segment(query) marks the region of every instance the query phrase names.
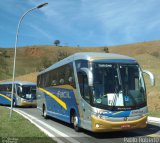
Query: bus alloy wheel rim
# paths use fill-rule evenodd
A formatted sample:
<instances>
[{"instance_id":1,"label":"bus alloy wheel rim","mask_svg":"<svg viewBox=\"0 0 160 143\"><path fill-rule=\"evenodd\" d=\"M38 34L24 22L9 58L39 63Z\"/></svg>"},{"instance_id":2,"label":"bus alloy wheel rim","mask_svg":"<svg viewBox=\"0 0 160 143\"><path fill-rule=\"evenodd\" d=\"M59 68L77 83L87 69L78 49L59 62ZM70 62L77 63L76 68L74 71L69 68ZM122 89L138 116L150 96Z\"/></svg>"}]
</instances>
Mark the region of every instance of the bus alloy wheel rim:
<instances>
[{"instance_id":1,"label":"bus alloy wheel rim","mask_svg":"<svg viewBox=\"0 0 160 143\"><path fill-rule=\"evenodd\" d=\"M75 116L74 117L73 123L75 127L78 125L78 118L79 117Z\"/></svg>"},{"instance_id":2,"label":"bus alloy wheel rim","mask_svg":"<svg viewBox=\"0 0 160 143\"><path fill-rule=\"evenodd\" d=\"M44 109L44 118L46 115L46 109Z\"/></svg>"}]
</instances>

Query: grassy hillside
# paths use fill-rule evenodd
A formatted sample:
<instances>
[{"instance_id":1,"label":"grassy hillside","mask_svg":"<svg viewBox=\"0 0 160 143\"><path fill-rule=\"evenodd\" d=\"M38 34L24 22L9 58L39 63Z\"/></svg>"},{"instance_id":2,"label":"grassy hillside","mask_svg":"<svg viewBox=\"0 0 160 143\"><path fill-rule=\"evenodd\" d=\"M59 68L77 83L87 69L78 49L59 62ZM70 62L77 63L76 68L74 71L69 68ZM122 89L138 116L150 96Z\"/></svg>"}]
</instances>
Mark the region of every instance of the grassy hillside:
<instances>
[{"instance_id":1,"label":"grassy hillside","mask_svg":"<svg viewBox=\"0 0 160 143\"><path fill-rule=\"evenodd\" d=\"M145 69L149 70L154 73L154 74L156 78L156 85L155 87L151 87L149 82L148 77L145 77L146 84L147 86L148 98L148 102L150 114L154 115L155 114L159 116L160 118L160 63L160 41L153 41L151 42L147 42L131 44L126 45L107 47L109 48L109 52L127 55L133 57L137 59L143 69ZM17 48L17 63L16 74L18 77L18 79L30 81L36 81L36 75L42 64L45 61L49 62L49 64L52 64L56 62L61 52L67 54L65 55L70 55L76 52L88 51L97 52L105 52L103 47L94 47L96 48L86 47L81 48L79 47L65 47L45 46L31 46L27 47ZM4 59L7 61L8 67L8 73L4 72L0 74L0 80L2 80L10 78L12 74L13 55L14 49L4 49L0 48L0 52L6 50L8 57Z\"/></svg>"},{"instance_id":2,"label":"grassy hillside","mask_svg":"<svg viewBox=\"0 0 160 143\"><path fill-rule=\"evenodd\" d=\"M54 64L57 60L57 55L59 55L61 51L62 52L67 53L67 55L69 55L76 52L85 51L102 51L101 49L97 48L92 49L88 48L79 48L63 47L45 46L31 46L27 47L19 48L17 50L16 71L16 76L23 75L33 72L37 72L38 71L40 66L42 65L43 61L47 60L47 62ZM12 70L14 49L4 49L0 48L0 52L3 51L7 51L7 55L11 56L9 58L5 58L5 62L6 61L8 65L8 70L10 72L5 75L1 72L0 76L0 80L7 79L5 78L11 77L12 73Z\"/></svg>"}]
</instances>

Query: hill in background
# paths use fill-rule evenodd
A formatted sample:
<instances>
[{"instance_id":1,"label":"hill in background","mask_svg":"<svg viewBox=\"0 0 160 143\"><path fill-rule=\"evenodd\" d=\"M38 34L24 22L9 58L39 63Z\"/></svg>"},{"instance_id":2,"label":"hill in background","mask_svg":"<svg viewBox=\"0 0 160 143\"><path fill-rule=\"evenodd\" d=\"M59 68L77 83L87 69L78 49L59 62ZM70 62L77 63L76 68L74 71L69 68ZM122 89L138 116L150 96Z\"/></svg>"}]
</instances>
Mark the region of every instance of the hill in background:
<instances>
[{"instance_id":1,"label":"hill in background","mask_svg":"<svg viewBox=\"0 0 160 143\"><path fill-rule=\"evenodd\" d=\"M130 56L136 58L137 60L140 64L143 70L144 69L149 70L154 73L154 74L156 78L156 85L155 87L151 87L149 82L148 77L145 77L146 85L147 85L149 109L151 114L153 115L155 114L160 116L160 112L158 114L157 111L160 111L160 57L160 41L154 41L150 42L147 42L139 43L124 45L108 47L82 47L84 48L78 47L71 47L57 46L59 47L51 46L34 46L22 47L17 49L16 73L18 81L19 80L23 80L36 82L36 75L38 71L49 66L50 65L56 62L62 58L70 55L77 52L106 52L106 48L109 48L109 52L112 53L116 53ZM6 57L3 57L3 62L4 60L7 66L6 71L0 65L0 80L5 80L11 78L12 74L13 59L14 49L12 48L7 49L1 48L0 49L0 53L6 53ZM0 64L1 65L2 64L2 60L1 59Z\"/></svg>"}]
</instances>

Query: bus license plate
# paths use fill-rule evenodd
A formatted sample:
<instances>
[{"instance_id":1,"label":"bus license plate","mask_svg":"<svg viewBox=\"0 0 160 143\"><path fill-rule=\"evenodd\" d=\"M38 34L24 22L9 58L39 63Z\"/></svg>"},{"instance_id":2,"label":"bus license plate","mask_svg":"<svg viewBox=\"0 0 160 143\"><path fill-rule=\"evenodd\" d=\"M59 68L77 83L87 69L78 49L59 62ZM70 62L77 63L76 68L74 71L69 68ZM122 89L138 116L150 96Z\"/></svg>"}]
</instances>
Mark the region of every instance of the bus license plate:
<instances>
[{"instance_id":1,"label":"bus license plate","mask_svg":"<svg viewBox=\"0 0 160 143\"><path fill-rule=\"evenodd\" d=\"M121 125L121 128L125 128L123 129L127 128L131 128L131 125L127 124L123 124L125 125Z\"/></svg>"}]
</instances>

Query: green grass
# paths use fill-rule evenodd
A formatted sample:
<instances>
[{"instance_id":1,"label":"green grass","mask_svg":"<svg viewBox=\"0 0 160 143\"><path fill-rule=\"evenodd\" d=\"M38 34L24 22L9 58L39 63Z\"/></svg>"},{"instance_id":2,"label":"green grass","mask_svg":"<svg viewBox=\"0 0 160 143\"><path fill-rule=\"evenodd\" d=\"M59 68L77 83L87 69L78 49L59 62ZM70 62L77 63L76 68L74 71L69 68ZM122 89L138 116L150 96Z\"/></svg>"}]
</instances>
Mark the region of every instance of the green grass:
<instances>
[{"instance_id":1,"label":"green grass","mask_svg":"<svg viewBox=\"0 0 160 143\"><path fill-rule=\"evenodd\" d=\"M155 112L157 111L153 112L149 112L148 116L149 114L149 116L158 117L160 118L160 112Z\"/></svg>"},{"instance_id":2,"label":"green grass","mask_svg":"<svg viewBox=\"0 0 160 143\"><path fill-rule=\"evenodd\" d=\"M11 119L9 119L9 109L3 106L0 106L0 141L6 140L7 138L11 139L15 139L18 140L17 143L23 143L27 142L32 143L54 143L54 141L42 132L35 126L32 124L27 120L17 113L15 112L14 111L12 115L13 115Z\"/></svg>"}]
</instances>

